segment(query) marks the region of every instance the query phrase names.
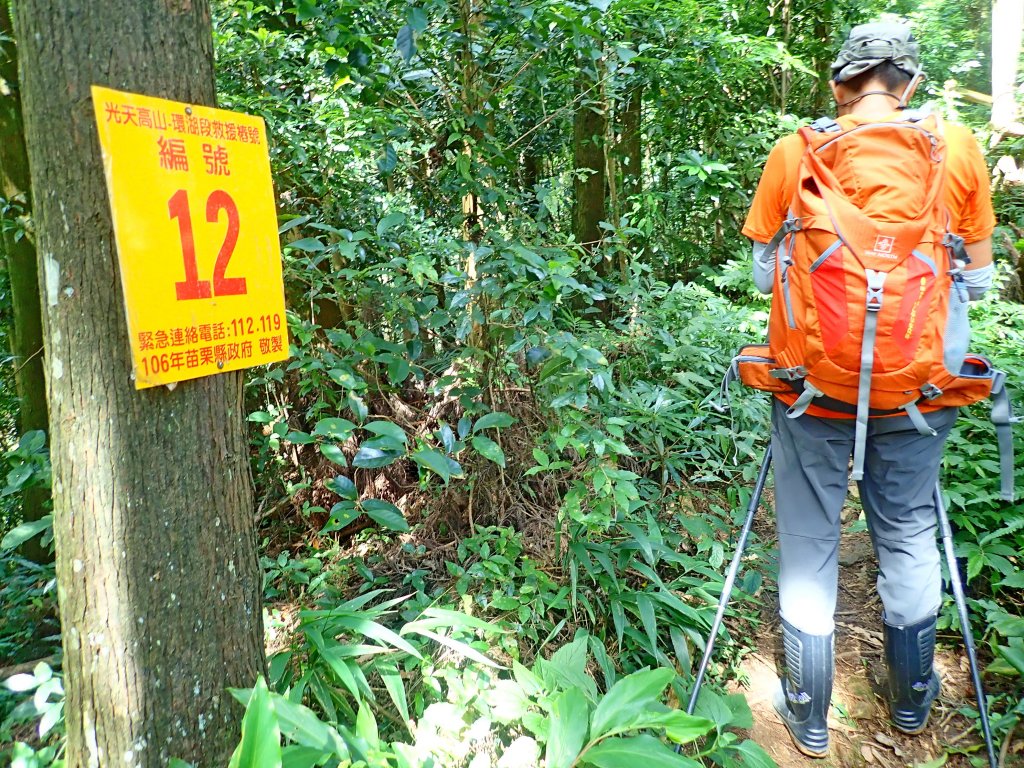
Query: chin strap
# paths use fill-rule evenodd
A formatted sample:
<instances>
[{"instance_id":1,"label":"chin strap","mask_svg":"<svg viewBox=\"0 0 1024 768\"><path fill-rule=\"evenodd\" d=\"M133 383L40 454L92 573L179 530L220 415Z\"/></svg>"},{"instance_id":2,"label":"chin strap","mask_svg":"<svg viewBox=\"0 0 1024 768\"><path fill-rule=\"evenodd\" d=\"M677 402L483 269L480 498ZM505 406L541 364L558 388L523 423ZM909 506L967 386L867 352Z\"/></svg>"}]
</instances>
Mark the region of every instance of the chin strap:
<instances>
[{"instance_id":1,"label":"chin strap","mask_svg":"<svg viewBox=\"0 0 1024 768\"><path fill-rule=\"evenodd\" d=\"M918 83L924 80L925 76L922 71L918 71L910 80L900 95L884 90L873 90L867 91L846 102L837 104L837 107L841 108L849 106L858 102L865 97L872 95L883 95L897 100L896 110L903 110L907 105L907 99L913 87Z\"/></svg>"},{"instance_id":2,"label":"chin strap","mask_svg":"<svg viewBox=\"0 0 1024 768\"><path fill-rule=\"evenodd\" d=\"M902 100L900 96L884 90L872 90L863 93L854 98L842 103L836 104L840 108L846 107L856 103L870 95L884 95L897 100L899 102L899 106L902 106Z\"/></svg>"}]
</instances>

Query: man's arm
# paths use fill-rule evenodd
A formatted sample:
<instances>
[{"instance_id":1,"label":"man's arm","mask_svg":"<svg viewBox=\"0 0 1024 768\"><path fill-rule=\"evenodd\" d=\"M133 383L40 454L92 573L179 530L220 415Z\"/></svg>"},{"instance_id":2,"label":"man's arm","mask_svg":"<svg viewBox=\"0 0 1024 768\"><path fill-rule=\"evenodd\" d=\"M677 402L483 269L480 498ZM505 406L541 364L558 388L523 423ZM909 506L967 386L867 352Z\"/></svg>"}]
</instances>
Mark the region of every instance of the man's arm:
<instances>
[{"instance_id":1,"label":"man's arm","mask_svg":"<svg viewBox=\"0 0 1024 768\"><path fill-rule=\"evenodd\" d=\"M970 300L979 300L992 285L994 271L992 245L992 240L991 236L977 242L965 244L965 248L971 262L966 266L963 276Z\"/></svg>"},{"instance_id":2,"label":"man's arm","mask_svg":"<svg viewBox=\"0 0 1024 768\"><path fill-rule=\"evenodd\" d=\"M752 244L753 262L753 277L756 288L761 293L766 295L772 293L777 256L777 250L768 251L768 244L753 240Z\"/></svg>"}]
</instances>

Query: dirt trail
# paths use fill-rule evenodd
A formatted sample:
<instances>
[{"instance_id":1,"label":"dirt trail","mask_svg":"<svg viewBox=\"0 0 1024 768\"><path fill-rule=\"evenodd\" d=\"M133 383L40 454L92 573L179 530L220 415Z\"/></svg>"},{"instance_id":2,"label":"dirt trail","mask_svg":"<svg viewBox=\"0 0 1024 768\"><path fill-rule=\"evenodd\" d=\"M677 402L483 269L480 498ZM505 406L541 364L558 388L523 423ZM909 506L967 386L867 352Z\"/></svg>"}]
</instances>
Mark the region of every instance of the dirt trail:
<instances>
[{"instance_id":1,"label":"dirt trail","mask_svg":"<svg viewBox=\"0 0 1024 768\"><path fill-rule=\"evenodd\" d=\"M754 715L754 728L749 734L784 768L901 768L925 765L952 750L965 751L984 757L984 747L978 734L970 730L971 722L956 711L963 706L974 706L974 694L961 639L940 634L935 664L942 678L942 692L933 710L927 731L915 738L901 733L891 725L882 692L886 674L881 629L881 605L874 589L876 569L868 532L844 533L840 557L840 589L836 635L836 676L829 718L831 753L826 759L812 760L797 752L771 704L783 658L775 604L769 600L763 611L762 622L753 639L759 651L746 657L741 666L741 682L733 683L731 689L745 693ZM944 768L970 768L971 762L965 754L949 754ZM1005 768L1024 767L1024 757L1015 748L1006 759Z\"/></svg>"}]
</instances>

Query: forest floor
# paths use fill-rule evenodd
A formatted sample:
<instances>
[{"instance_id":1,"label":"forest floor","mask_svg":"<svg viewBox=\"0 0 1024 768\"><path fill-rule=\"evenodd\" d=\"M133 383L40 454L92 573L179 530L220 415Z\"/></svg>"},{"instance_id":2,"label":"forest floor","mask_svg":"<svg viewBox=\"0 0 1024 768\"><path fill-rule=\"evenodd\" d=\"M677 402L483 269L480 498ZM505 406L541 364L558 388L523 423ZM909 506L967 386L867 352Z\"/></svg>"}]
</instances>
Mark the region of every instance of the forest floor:
<instances>
[{"instance_id":1,"label":"forest floor","mask_svg":"<svg viewBox=\"0 0 1024 768\"><path fill-rule=\"evenodd\" d=\"M920 767L971 768L968 753L984 758L985 748L978 732L958 709L976 706L967 660L960 637L940 632L935 664L942 678L942 689L925 732L916 737L903 734L891 725L883 693L886 677L881 626L881 603L875 591L876 565L868 532L854 532L844 532L840 552L840 587L836 621L836 676L829 718L831 754L821 761L811 760L797 751L771 704L784 658L777 618L777 602L772 598L763 602L762 619L750 642L759 650L746 656L740 666L740 678L730 684L730 690L744 692L754 716L754 727L749 734L783 768L891 768ZM1024 767L1024 740L1018 739L1007 748L1001 768ZM766 540L773 538L770 515L758 517Z\"/></svg>"}]
</instances>

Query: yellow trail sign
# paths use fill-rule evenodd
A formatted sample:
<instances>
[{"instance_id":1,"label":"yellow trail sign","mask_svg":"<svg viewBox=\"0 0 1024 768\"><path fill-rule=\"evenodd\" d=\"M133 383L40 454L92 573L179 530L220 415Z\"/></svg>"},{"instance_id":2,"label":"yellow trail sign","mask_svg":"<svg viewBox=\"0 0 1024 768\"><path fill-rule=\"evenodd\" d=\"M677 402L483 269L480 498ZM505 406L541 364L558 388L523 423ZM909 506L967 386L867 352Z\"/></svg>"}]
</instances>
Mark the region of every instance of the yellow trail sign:
<instances>
[{"instance_id":1,"label":"yellow trail sign","mask_svg":"<svg viewBox=\"0 0 1024 768\"><path fill-rule=\"evenodd\" d=\"M277 361L289 357L279 241L265 127L262 118L92 86L92 93L113 219L132 355L135 387L140 389Z\"/></svg>"}]
</instances>

